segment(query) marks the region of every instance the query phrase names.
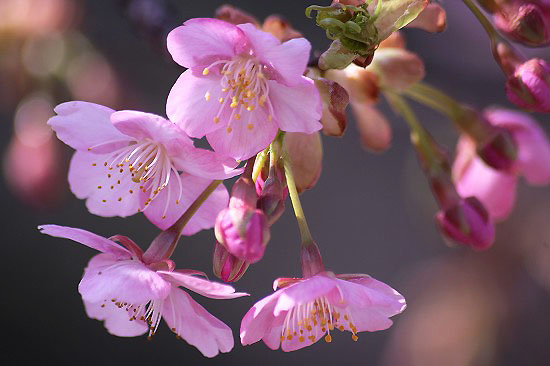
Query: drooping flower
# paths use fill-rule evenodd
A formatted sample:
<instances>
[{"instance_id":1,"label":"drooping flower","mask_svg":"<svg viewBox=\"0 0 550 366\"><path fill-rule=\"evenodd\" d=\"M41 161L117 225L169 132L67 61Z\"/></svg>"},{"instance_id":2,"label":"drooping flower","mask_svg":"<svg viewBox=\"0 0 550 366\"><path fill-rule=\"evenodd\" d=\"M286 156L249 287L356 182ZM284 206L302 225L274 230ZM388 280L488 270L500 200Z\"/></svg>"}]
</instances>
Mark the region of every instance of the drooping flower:
<instances>
[{"instance_id":1,"label":"drooping flower","mask_svg":"<svg viewBox=\"0 0 550 366\"><path fill-rule=\"evenodd\" d=\"M142 250L129 238L117 235L108 239L81 229L51 225L44 225L39 227L42 233L75 241L102 252L90 260L79 286L88 317L103 321L109 333L125 337L142 335L148 332L150 337L154 335L162 317L174 333L196 348L206 357L214 357L220 352L229 352L233 347L234 342L231 329L201 306L186 292L179 288L180 286L204 296L215 299L230 299L248 295L243 293L236 293L233 287L213 282L196 276L200 272L189 270L175 270L175 263L169 259L164 259L150 263L144 260Z\"/></svg>"},{"instance_id":2,"label":"drooping flower","mask_svg":"<svg viewBox=\"0 0 550 366\"><path fill-rule=\"evenodd\" d=\"M476 146L471 140L462 136L457 147L457 154L453 167L453 178L458 192L462 197L473 196L478 198L488 210L492 218L496 220L503 220L509 215L515 203L517 181L518 175L523 175L529 184L536 185L542 185L550 183L550 141L544 132L533 119L523 113L515 111L495 108L486 110L483 115L492 125L503 128L511 133L517 145L517 157L510 171L498 171L485 164L476 154Z\"/></svg>"},{"instance_id":3,"label":"drooping flower","mask_svg":"<svg viewBox=\"0 0 550 366\"><path fill-rule=\"evenodd\" d=\"M135 111L114 111L106 107L95 104L75 101L58 105L55 110L58 115L47 121L57 134L58 138L76 150L71 162L68 177L71 189L78 198L86 200L86 205L91 213L102 216L129 216L141 211L159 228L165 229L172 225L210 183L212 179L223 179L239 174L241 170L235 169L236 162L231 159L223 158L211 151L195 148L190 138L173 123L159 116ZM184 235L190 235L202 229L213 227L217 213L227 205L228 193L221 184L204 203L185 228Z\"/></svg>"},{"instance_id":4,"label":"drooping flower","mask_svg":"<svg viewBox=\"0 0 550 366\"><path fill-rule=\"evenodd\" d=\"M191 137L201 138L205 135L215 151L239 160L247 159L267 147L274 139L278 130L297 132L312 133L320 129L321 107L320 97L311 79L303 76L309 56L310 44L304 38L298 38L282 43L270 34L259 30L252 24L235 25L216 19L190 19L168 35L168 49L177 63L188 68L177 81L170 92L167 103L167 115Z\"/></svg>"},{"instance_id":5,"label":"drooping flower","mask_svg":"<svg viewBox=\"0 0 550 366\"><path fill-rule=\"evenodd\" d=\"M248 345L261 340L271 349L278 349L281 345L282 351L294 351L310 345L324 337L326 342L332 342L331 332L336 329L351 332L353 340L358 341L358 332L383 330L388 328L393 324L389 318L402 312L406 306L404 297L389 286L366 275L361 274L345 275L335 275L331 272L322 272L307 278L277 279L274 284L275 293L259 301L250 309L242 320L240 333L242 345Z\"/></svg>"}]
</instances>

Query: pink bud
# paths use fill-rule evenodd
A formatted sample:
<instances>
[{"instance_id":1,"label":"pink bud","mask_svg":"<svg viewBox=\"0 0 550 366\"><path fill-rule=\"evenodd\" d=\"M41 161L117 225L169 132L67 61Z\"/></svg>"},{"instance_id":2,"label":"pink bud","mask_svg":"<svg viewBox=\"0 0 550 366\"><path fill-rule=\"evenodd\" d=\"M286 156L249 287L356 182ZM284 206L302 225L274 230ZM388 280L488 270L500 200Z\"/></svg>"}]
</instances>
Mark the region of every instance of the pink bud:
<instances>
[{"instance_id":1,"label":"pink bud","mask_svg":"<svg viewBox=\"0 0 550 366\"><path fill-rule=\"evenodd\" d=\"M216 9L214 17L216 18L236 25L239 24L251 23L258 27L259 23L255 17L248 13L240 9L227 4L224 4Z\"/></svg>"},{"instance_id":2,"label":"pink bud","mask_svg":"<svg viewBox=\"0 0 550 366\"><path fill-rule=\"evenodd\" d=\"M224 246L216 242L213 255L213 271L216 276L225 282L234 282L239 280L244 274L249 267L249 263L234 256L227 251Z\"/></svg>"},{"instance_id":3,"label":"pink bud","mask_svg":"<svg viewBox=\"0 0 550 366\"><path fill-rule=\"evenodd\" d=\"M441 5L434 3L430 3L419 15L419 16L410 23L409 23L407 27L419 28L429 32L441 32L445 30L447 24L446 21L446 12Z\"/></svg>"},{"instance_id":4,"label":"pink bud","mask_svg":"<svg viewBox=\"0 0 550 366\"><path fill-rule=\"evenodd\" d=\"M268 225L271 226L277 221L284 211L285 207L285 201L289 194L283 169L278 167L271 167L268 178L265 180L262 173L259 174L256 184L256 189L260 191L260 197L258 201L258 209L262 210L266 216L268 221Z\"/></svg>"},{"instance_id":5,"label":"pink bud","mask_svg":"<svg viewBox=\"0 0 550 366\"><path fill-rule=\"evenodd\" d=\"M550 42L550 19L548 14L544 12L538 4L532 3L528 3L517 7L517 5L508 7L502 11L497 12L494 17L495 26L503 33L513 40L532 47L538 47L546 45Z\"/></svg>"},{"instance_id":6,"label":"pink bud","mask_svg":"<svg viewBox=\"0 0 550 366\"><path fill-rule=\"evenodd\" d=\"M234 184L232 188L230 200L229 207L256 207L258 198L255 185L251 178L243 176L241 176Z\"/></svg>"},{"instance_id":7,"label":"pink bud","mask_svg":"<svg viewBox=\"0 0 550 366\"><path fill-rule=\"evenodd\" d=\"M215 232L217 240L227 249L229 253L240 259L253 263L259 261L263 256L270 234L266 216L261 210L249 207L242 206L240 207L230 207L221 211L218 215L215 226Z\"/></svg>"},{"instance_id":8,"label":"pink bud","mask_svg":"<svg viewBox=\"0 0 550 366\"><path fill-rule=\"evenodd\" d=\"M542 59L530 59L517 67L514 73L509 78L506 85L506 90L508 99L520 107L532 111L546 113L550 113L550 64Z\"/></svg>"},{"instance_id":9,"label":"pink bud","mask_svg":"<svg viewBox=\"0 0 550 366\"><path fill-rule=\"evenodd\" d=\"M436 222L443 234L451 241L468 246L475 250L482 250L487 249L493 244L495 237L495 228L493 223L489 216L487 211L478 199L474 197L467 197L469 198L459 200L456 204L444 210L439 211L436 215Z\"/></svg>"},{"instance_id":10,"label":"pink bud","mask_svg":"<svg viewBox=\"0 0 550 366\"><path fill-rule=\"evenodd\" d=\"M479 156L490 166L497 170L507 171L511 171L515 163L517 155L517 149L516 144L511 133L504 129L497 129L494 134L487 139L484 144L478 146L477 151Z\"/></svg>"}]
</instances>

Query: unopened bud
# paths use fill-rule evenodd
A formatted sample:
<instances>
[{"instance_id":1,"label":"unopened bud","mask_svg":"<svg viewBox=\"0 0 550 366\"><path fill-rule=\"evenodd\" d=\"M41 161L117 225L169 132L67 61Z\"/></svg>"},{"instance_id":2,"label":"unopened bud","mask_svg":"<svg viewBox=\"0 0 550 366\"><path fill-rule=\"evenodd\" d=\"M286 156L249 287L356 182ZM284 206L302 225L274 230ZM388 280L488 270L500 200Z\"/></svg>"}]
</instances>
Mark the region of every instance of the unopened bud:
<instances>
[{"instance_id":1,"label":"unopened bud","mask_svg":"<svg viewBox=\"0 0 550 366\"><path fill-rule=\"evenodd\" d=\"M234 184L232 188L230 200L229 207L255 207L257 203L258 197L254 183L251 179L247 177L241 176Z\"/></svg>"},{"instance_id":2,"label":"unopened bud","mask_svg":"<svg viewBox=\"0 0 550 366\"><path fill-rule=\"evenodd\" d=\"M494 18L496 27L504 34L513 40L532 47L538 47L546 45L550 42L550 18L541 9L538 4L532 3L519 6L519 8L508 11L498 12Z\"/></svg>"},{"instance_id":3,"label":"unopened bud","mask_svg":"<svg viewBox=\"0 0 550 366\"><path fill-rule=\"evenodd\" d=\"M259 261L263 256L270 234L266 216L262 211L255 208L242 206L243 207L230 207L221 211L218 215L215 226L215 234L218 242L224 246L230 253L238 258L246 261L252 263Z\"/></svg>"},{"instance_id":4,"label":"unopened bud","mask_svg":"<svg viewBox=\"0 0 550 366\"><path fill-rule=\"evenodd\" d=\"M224 282L234 282L239 280L244 274L248 268L249 263L234 256L227 251L224 246L216 242L213 255L213 273Z\"/></svg>"},{"instance_id":5,"label":"unopened bud","mask_svg":"<svg viewBox=\"0 0 550 366\"><path fill-rule=\"evenodd\" d=\"M487 249L493 244L495 237L495 229L494 224L490 218L487 211L478 199L474 197L467 197L469 198L459 200L456 204L444 210L439 211L436 215L435 219L437 224L446 238L452 242L468 246L475 250L482 250Z\"/></svg>"},{"instance_id":6,"label":"unopened bud","mask_svg":"<svg viewBox=\"0 0 550 366\"><path fill-rule=\"evenodd\" d=\"M535 58L529 60L518 66L515 70L514 74L509 77L506 86L506 91L508 99L518 106L527 110L544 113L550 113L550 64L544 60Z\"/></svg>"},{"instance_id":7,"label":"unopened bud","mask_svg":"<svg viewBox=\"0 0 550 366\"><path fill-rule=\"evenodd\" d=\"M269 175L265 181L261 173L256 183L257 190L260 186L261 188L260 197L258 201L258 209L262 210L267 217L268 225L271 226L277 221L284 211L285 207L285 201L289 193L286 184L284 173L280 167L271 167Z\"/></svg>"}]
</instances>

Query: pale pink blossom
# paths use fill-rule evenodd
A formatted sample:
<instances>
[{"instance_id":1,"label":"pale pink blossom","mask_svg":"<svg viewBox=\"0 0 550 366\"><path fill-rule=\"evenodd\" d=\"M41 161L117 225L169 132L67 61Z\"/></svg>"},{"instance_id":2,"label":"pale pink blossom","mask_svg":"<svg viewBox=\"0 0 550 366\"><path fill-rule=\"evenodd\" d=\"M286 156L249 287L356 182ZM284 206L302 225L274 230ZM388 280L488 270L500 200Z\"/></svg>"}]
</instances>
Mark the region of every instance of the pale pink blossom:
<instances>
[{"instance_id":1,"label":"pale pink blossom","mask_svg":"<svg viewBox=\"0 0 550 366\"><path fill-rule=\"evenodd\" d=\"M510 172L495 170L483 162L476 154L476 145L468 138L462 135L457 146L457 153L453 167L453 177L458 193L463 197L474 196L478 198L488 210L492 218L498 221L506 218L510 213L515 203L517 182L518 175L523 175L529 184L538 185L544 185L550 183L550 142L545 133L532 118L524 113L503 109L494 109L485 110L485 117L492 125L503 128L510 132L517 145L517 157Z\"/></svg>"},{"instance_id":2,"label":"pale pink blossom","mask_svg":"<svg viewBox=\"0 0 550 366\"><path fill-rule=\"evenodd\" d=\"M70 239L102 252L90 260L79 285L79 289L88 317L103 321L110 334L127 337L141 335L148 332L150 336L154 335L162 317L174 333L196 348L206 357L214 357L220 352L228 352L233 348L234 342L231 328L209 313L186 292L179 288L180 286L206 297L217 299L230 299L248 295L243 293L236 293L231 286L217 283L195 276L200 272L189 270L174 270L175 264L169 258L150 263L145 260L141 249L127 237L118 235L108 239L81 229L51 225L45 225L38 227L43 234Z\"/></svg>"},{"instance_id":3,"label":"pale pink blossom","mask_svg":"<svg viewBox=\"0 0 550 366\"><path fill-rule=\"evenodd\" d=\"M100 105L77 101L59 104L55 109L57 115L47 122L57 134L58 138L76 150L71 162L68 179L72 191L79 199L86 199L86 205L91 213L102 216L129 216L141 211L159 228L165 229L172 225L214 179L224 179L240 173L234 160L221 157L211 151L196 148L190 138L173 123L159 116L135 111L115 111ZM221 184L203 204L185 228L183 234L188 235L213 226L218 212L228 205L228 193Z\"/></svg>"},{"instance_id":4,"label":"pale pink blossom","mask_svg":"<svg viewBox=\"0 0 550 366\"><path fill-rule=\"evenodd\" d=\"M278 349L281 345L282 351L294 351L310 345L323 338L329 343L332 339L331 332L337 329L351 332L353 340L358 340L358 332L383 330L388 328L393 324L389 318L402 312L406 308L405 299L399 293L387 285L367 275L335 275L330 272L321 272L311 277L294 279L279 279L275 281L274 288L281 287L275 293L256 303L247 313L242 320L240 333L242 345L248 345L261 340L271 349Z\"/></svg>"},{"instance_id":5,"label":"pale pink blossom","mask_svg":"<svg viewBox=\"0 0 550 366\"><path fill-rule=\"evenodd\" d=\"M168 35L168 48L176 63L188 68L175 83L167 99L167 115L191 137L201 138L205 135L215 151L240 160L247 159L267 147L274 139L279 129L284 131L312 133L322 128L320 121L322 108L320 96L311 79L303 76L308 61L311 45L303 38L298 38L282 43L272 35L257 29L252 23L235 25L216 19L200 18L187 21Z\"/></svg>"}]
</instances>

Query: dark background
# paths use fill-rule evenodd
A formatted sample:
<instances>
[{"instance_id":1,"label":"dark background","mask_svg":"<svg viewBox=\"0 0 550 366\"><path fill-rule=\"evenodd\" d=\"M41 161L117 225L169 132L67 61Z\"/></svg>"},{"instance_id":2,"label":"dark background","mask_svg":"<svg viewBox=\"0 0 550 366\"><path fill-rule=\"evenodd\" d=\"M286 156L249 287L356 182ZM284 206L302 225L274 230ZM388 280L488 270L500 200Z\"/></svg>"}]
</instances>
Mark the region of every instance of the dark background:
<instances>
[{"instance_id":1,"label":"dark background","mask_svg":"<svg viewBox=\"0 0 550 366\"><path fill-rule=\"evenodd\" d=\"M547 343L550 332L550 228L549 223L550 189L520 186L518 204L509 220L498 225L495 247L482 254L445 246L432 221L437 208L409 143L406 125L383 106L395 132L391 149L381 155L363 151L351 118L344 138L323 137L324 150L323 171L317 186L302 195L305 211L327 267L337 273L367 273L399 290L408 301L408 310L394 318L396 324L387 331L360 335L358 343L352 341L349 333L335 335L331 344L321 342L297 352L271 351L262 343L241 347L238 336L241 318L253 303L271 292L271 283L277 277L299 276L298 246L299 234L290 207L272 229L272 237L263 261L251 267L235 288L253 294L248 298L218 301L193 296L211 312L234 330L235 344L233 351L208 361L194 348L177 339L163 325L150 343L143 337L125 339L108 335L101 322L86 317L77 288L82 272L93 251L69 241L40 235L35 226L47 223L79 227L107 236L119 233L130 237L144 248L159 231L141 215L125 219L108 219L89 215L83 203L67 192L57 204L44 209L20 201L5 180L0 180L2 211L2 317L6 339L1 354L8 364L28 364L37 360L54 364L77 364L94 365L179 363L183 364L348 365L550 365L550 350ZM182 69L159 52L130 22L115 0L74 1L80 14L72 27L80 31L114 69L120 88L115 108L141 110L164 115L166 95ZM409 48L424 57L428 81L461 100L479 108L494 104L511 107L504 95L504 77L491 57L486 36L474 18L458 0L443 3L448 12L448 31L435 35L418 30L405 30ZM314 2L292 0L284 1L231 1L261 19L273 13L282 14L319 50L328 45L323 32L304 16L303 9ZM179 268L193 268L211 275L212 231L206 231L182 240L174 256ZM7 147L13 133L13 120L21 90L9 84L14 79L0 73L8 92L0 107L2 151ZM193 17L210 17L222 1L172 1L174 18L178 23ZM456 134L448 120L419 106L419 117L435 136L452 150ZM59 167L65 169L72 150L63 146ZM1 47L0 60L5 63L11 55ZM541 124L550 124L549 116L535 115ZM62 93L55 103L64 101Z\"/></svg>"}]
</instances>

